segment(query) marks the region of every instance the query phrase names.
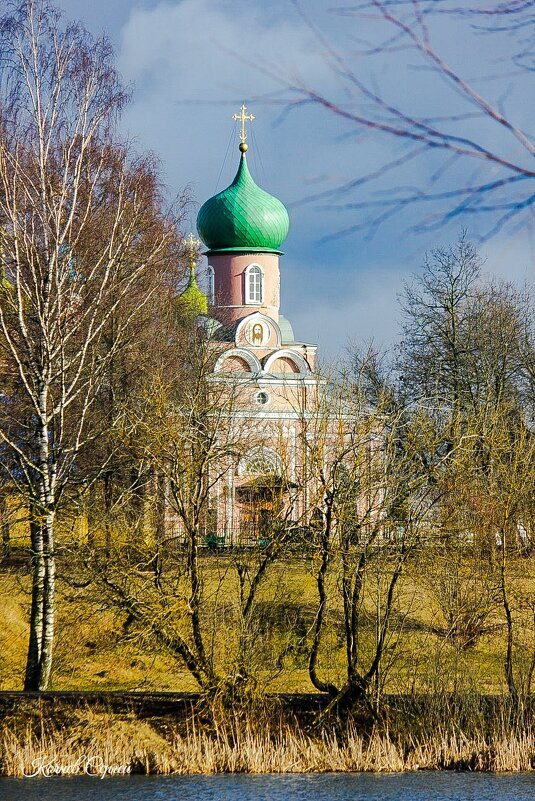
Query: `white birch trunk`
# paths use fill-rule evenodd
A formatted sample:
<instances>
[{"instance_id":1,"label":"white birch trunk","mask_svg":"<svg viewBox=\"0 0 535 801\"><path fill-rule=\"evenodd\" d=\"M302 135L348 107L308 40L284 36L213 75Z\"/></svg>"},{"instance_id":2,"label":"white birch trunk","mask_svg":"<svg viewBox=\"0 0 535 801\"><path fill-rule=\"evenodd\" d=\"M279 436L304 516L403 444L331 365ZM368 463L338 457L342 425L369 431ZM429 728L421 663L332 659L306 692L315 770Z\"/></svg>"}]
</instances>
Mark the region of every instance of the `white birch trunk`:
<instances>
[{"instance_id":1,"label":"white birch trunk","mask_svg":"<svg viewBox=\"0 0 535 801\"><path fill-rule=\"evenodd\" d=\"M56 520L63 496L68 493L74 468L96 438L93 409L103 389L108 367L120 349L130 346L129 329L156 289L145 278L148 268L163 261L176 233L171 218L160 212L158 189L150 161L128 162L126 148L113 140L113 128L126 97L110 62L111 52L106 40L94 41L76 24L63 29L57 13L43 0L29 0L0 20L0 46L5 66L0 74L0 245L4 280L0 285L0 343L11 388L0 400L0 444L11 454L13 483L20 489L26 487L30 505L33 579L25 689L45 690L50 682L55 628ZM106 423L112 427L116 421L115 408ZM105 337L113 327L112 345Z\"/></svg>"}]
</instances>

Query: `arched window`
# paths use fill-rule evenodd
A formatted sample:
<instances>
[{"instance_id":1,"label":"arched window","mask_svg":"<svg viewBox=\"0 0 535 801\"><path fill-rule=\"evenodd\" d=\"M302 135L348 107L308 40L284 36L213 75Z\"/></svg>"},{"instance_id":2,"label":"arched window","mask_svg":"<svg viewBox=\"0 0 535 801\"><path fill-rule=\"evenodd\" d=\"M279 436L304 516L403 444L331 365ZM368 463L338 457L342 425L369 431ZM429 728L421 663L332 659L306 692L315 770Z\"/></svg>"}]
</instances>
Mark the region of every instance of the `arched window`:
<instances>
[{"instance_id":1,"label":"arched window","mask_svg":"<svg viewBox=\"0 0 535 801\"><path fill-rule=\"evenodd\" d=\"M264 446L257 446L244 455L240 460L237 467L237 473L239 477L250 476L275 475L282 476L284 471L281 457L271 448Z\"/></svg>"},{"instance_id":2,"label":"arched window","mask_svg":"<svg viewBox=\"0 0 535 801\"><path fill-rule=\"evenodd\" d=\"M247 267L245 275L245 304L261 304L263 301L263 273L262 268L258 265L254 264Z\"/></svg>"},{"instance_id":3,"label":"arched window","mask_svg":"<svg viewBox=\"0 0 535 801\"><path fill-rule=\"evenodd\" d=\"M213 266L208 265L208 303L212 306L215 302L215 274Z\"/></svg>"}]
</instances>

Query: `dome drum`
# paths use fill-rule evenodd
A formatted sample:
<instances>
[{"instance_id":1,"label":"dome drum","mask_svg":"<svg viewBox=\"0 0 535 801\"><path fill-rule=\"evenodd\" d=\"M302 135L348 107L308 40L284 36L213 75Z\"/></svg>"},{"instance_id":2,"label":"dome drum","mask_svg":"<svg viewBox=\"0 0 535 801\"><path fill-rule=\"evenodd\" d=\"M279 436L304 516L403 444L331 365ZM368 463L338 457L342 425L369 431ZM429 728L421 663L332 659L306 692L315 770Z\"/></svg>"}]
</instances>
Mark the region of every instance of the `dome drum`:
<instances>
[{"instance_id":1,"label":"dome drum","mask_svg":"<svg viewBox=\"0 0 535 801\"><path fill-rule=\"evenodd\" d=\"M277 321L280 302L280 274L277 254L273 252L256 254L249 251L236 253L219 252L210 253L210 265L214 271L214 291L215 303L220 313L224 313L226 323L235 322L247 314L262 309L263 312ZM250 270L255 266L260 267L262 274L262 289L260 297L255 300L250 297L248 276Z\"/></svg>"}]
</instances>

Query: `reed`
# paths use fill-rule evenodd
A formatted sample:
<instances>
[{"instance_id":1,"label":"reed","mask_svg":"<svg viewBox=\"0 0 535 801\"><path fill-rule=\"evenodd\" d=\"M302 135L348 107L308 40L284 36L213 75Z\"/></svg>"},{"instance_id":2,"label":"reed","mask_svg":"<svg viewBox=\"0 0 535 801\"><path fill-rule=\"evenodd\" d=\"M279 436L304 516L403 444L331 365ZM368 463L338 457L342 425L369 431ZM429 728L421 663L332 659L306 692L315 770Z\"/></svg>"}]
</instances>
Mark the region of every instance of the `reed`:
<instances>
[{"instance_id":1,"label":"reed","mask_svg":"<svg viewBox=\"0 0 535 801\"><path fill-rule=\"evenodd\" d=\"M314 735L296 725L281 724L275 729L259 728L249 721L219 729L206 729L194 719L181 734L169 728L163 733L150 723L128 715L121 717L104 712L85 711L67 724L49 726L46 722L27 722L23 727L4 724L0 731L0 774L11 777L88 774L98 776L132 773L159 774L192 774L234 772L255 773L350 772L370 771L387 772L423 769L463 769L475 771L527 771L535 767L535 738L532 731L519 732L514 730L467 735L438 730L427 736L399 735L376 730L365 736L351 724L341 736L340 731L324 731Z\"/></svg>"}]
</instances>

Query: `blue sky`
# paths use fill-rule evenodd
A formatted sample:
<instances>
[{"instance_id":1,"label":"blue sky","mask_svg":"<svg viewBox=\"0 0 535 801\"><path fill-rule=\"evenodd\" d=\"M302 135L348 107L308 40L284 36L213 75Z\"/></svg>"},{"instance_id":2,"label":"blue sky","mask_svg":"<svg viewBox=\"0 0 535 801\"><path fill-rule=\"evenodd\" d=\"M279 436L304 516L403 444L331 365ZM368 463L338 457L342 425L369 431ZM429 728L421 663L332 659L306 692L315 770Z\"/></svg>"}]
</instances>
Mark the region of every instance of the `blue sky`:
<instances>
[{"instance_id":1,"label":"blue sky","mask_svg":"<svg viewBox=\"0 0 535 801\"><path fill-rule=\"evenodd\" d=\"M347 201L370 198L369 189L346 198L302 202L310 195L325 191L366 172L396 152L396 143L356 129L353 125L315 106L302 106L289 111L286 101L296 98L282 86L285 81L313 86L336 100L347 101L347 88L325 58L325 47L303 22L291 0L98 0L60 0L67 17L80 19L93 34L107 33L115 47L118 66L125 82L132 86L132 102L124 115L123 127L138 148L155 151L161 161L163 178L173 194L189 185L197 207L232 180L238 163L237 131L231 117L244 100L256 117L250 137L249 166L256 181L290 207L291 227L281 263L283 312L292 321L297 339L318 343L327 360L340 355L351 341L373 340L387 345L395 340L399 319L397 296L408 277L419 269L426 249L454 241L463 223L476 234L475 221L456 219L445 228L426 235L406 233L423 212L415 207L382 226L370 241L362 230L350 236L331 236L363 219L364 210L347 208ZM392 94L425 114L450 110L455 102L434 78L414 70L401 70L387 59L372 62L359 54L359 38L376 34L358 29L354 20L332 13L333 3L311 0L301 3L311 21L349 59L357 60L359 74L381 82ZM460 35L448 20L432 31L437 48L482 90L505 95L511 111L523 127L533 126L534 107L523 77L508 78L502 61L510 42L502 46L495 37ZM515 232L503 232L482 247L486 273L521 284L534 278L534 260L530 228ZM395 180L411 185L419 182L434 165L412 161ZM494 130L467 119L466 130L493 143ZM505 71L497 86L480 80L482 75ZM390 178L385 178L373 189L388 197ZM461 180L462 167L450 180Z\"/></svg>"}]
</instances>

